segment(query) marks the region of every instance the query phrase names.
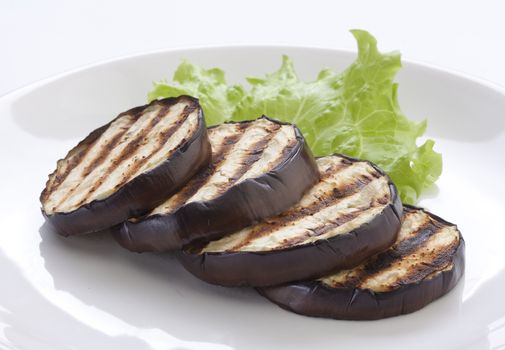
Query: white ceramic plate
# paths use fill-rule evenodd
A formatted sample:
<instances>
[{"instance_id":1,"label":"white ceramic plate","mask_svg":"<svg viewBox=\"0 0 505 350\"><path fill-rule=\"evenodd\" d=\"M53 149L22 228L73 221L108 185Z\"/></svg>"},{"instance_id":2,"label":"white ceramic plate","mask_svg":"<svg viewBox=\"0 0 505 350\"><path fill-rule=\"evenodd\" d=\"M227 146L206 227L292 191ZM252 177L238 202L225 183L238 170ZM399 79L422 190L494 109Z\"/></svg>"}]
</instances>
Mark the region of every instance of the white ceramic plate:
<instances>
[{"instance_id":1,"label":"white ceramic plate","mask_svg":"<svg viewBox=\"0 0 505 350\"><path fill-rule=\"evenodd\" d=\"M467 269L465 277L451 293L414 314L374 322L353 322L308 318L289 313L263 299L250 289L225 289L200 282L185 272L170 255L132 254L123 250L105 234L64 239L49 230L40 214L38 196L55 164L76 141L123 110L143 103L153 80L170 76L182 57L206 66L223 66L231 81L272 71L279 66L281 53L291 55L302 78L314 78L320 68L329 67L340 70L353 60L353 53L332 50L283 47L231 47L159 52L111 61L59 76L33 85L0 98L0 158L1 162L0 239L0 348L37 350L84 349L303 349L395 349L501 349L505 344L505 232L501 222L505 214L505 188L503 178L505 171L505 91L490 84L419 64L407 63L400 73L400 102L406 114L415 119L430 117L428 136L437 139L436 149L444 154L444 171L438 186L420 203L459 226L467 242Z\"/></svg>"}]
</instances>

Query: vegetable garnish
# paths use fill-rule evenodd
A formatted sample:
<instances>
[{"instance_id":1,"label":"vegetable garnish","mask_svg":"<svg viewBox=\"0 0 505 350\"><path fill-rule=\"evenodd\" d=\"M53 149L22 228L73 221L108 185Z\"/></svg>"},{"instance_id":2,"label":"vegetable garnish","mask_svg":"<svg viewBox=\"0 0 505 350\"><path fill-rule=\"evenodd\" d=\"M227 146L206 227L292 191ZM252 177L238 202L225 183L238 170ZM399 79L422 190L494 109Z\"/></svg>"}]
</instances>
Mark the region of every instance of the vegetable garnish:
<instances>
[{"instance_id":1,"label":"vegetable garnish","mask_svg":"<svg viewBox=\"0 0 505 350\"><path fill-rule=\"evenodd\" d=\"M393 81L402 64L399 52L383 53L378 51L376 39L368 32L361 30L351 30L358 44L358 57L347 69L340 73L327 69L321 71L316 80L307 82L298 78L291 60L284 55L280 69L262 78L254 77L246 78L251 87L247 89L240 85L230 85L226 83L224 72L219 68L205 69L184 60L177 69L172 82L162 81L154 83L154 88L148 95L149 100L185 94L199 97L208 126L224 122L253 119L263 114L284 121L296 124L301 130L314 154L318 156L340 153L374 162L386 171L398 188L402 201L408 204L414 204L424 190L430 187L440 176L442 169L442 156L433 150L434 140L428 140L418 147L416 140L425 133L427 121L416 122L409 119L401 112L397 98L398 84Z\"/></svg>"}]
</instances>

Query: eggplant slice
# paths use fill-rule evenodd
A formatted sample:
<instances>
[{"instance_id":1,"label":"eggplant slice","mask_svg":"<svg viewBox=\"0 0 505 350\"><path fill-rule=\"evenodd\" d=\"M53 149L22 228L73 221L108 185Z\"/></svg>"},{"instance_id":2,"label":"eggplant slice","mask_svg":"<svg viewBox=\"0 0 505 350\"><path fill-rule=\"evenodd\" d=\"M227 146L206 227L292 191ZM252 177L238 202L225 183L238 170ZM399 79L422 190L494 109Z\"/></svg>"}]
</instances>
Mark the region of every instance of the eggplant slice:
<instances>
[{"instance_id":1,"label":"eggplant slice","mask_svg":"<svg viewBox=\"0 0 505 350\"><path fill-rule=\"evenodd\" d=\"M128 220L114 229L113 234L117 241L125 248L135 252L156 251L168 251L178 249L189 243L202 238L208 239L217 238L227 233L233 232L270 216L278 214L297 202L319 179L319 175L316 163L299 130L294 125L281 123L264 116L256 120L224 124L207 129L213 151L213 157L211 165L198 174L180 191L143 218Z\"/></svg>"},{"instance_id":2,"label":"eggplant slice","mask_svg":"<svg viewBox=\"0 0 505 350\"><path fill-rule=\"evenodd\" d=\"M457 283L464 272L464 240L456 226L422 209L409 206L405 206L402 226L397 240L391 248L377 255L355 268L338 272L320 279L258 289L261 294L283 308L302 315L351 320L374 320L414 312L450 291Z\"/></svg>"},{"instance_id":3,"label":"eggplant slice","mask_svg":"<svg viewBox=\"0 0 505 350\"><path fill-rule=\"evenodd\" d=\"M43 215L54 227L58 233L64 236L93 232L108 228L122 222L130 217L145 214L175 192L203 167L207 166L211 158L211 150L203 114L197 99L187 96L163 99L122 113L109 123L95 130L69 152L65 158L58 161L56 170L51 174L40 197Z\"/></svg>"},{"instance_id":4,"label":"eggplant slice","mask_svg":"<svg viewBox=\"0 0 505 350\"><path fill-rule=\"evenodd\" d=\"M322 179L301 200L298 204L281 214L218 240L186 247L178 256L185 268L199 278L210 283L228 286L268 286L293 281L320 277L338 269L354 267L371 256L386 249L395 242L400 225L402 206L395 187L387 175L371 163L340 155L318 158L317 162Z\"/></svg>"}]
</instances>

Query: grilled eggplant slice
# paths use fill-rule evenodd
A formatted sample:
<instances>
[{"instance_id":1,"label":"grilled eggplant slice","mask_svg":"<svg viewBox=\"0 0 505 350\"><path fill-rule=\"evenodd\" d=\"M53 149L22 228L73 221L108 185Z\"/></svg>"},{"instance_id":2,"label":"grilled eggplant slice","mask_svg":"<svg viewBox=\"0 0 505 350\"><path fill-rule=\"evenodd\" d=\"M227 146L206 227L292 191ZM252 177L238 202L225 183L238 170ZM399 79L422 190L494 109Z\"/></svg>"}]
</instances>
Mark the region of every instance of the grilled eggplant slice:
<instances>
[{"instance_id":1,"label":"grilled eggplant slice","mask_svg":"<svg viewBox=\"0 0 505 350\"><path fill-rule=\"evenodd\" d=\"M62 236L98 231L120 223L132 216L142 215L153 208L175 192L203 167L207 166L211 158L211 149L202 110L197 99L187 96L160 100L124 112L109 123L94 131L69 152L65 158L58 161L56 170L51 174L41 195L42 213Z\"/></svg>"},{"instance_id":2,"label":"grilled eggplant slice","mask_svg":"<svg viewBox=\"0 0 505 350\"><path fill-rule=\"evenodd\" d=\"M320 277L338 269L353 267L375 254L389 247L396 239L400 224L402 206L395 187L387 176L373 164L340 155L318 158L317 162L322 179L296 205L278 216L265 220L257 225L247 228L218 240L186 247L179 255L180 260L187 270L207 282L228 286L266 286L292 281Z\"/></svg>"},{"instance_id":3,"label":"grilled eggplant slice","mask_svg":"<svg viewBox=\"0 0 505 350\"><path fill-rule=\"evenodd\" d=\"M212 239L237 230L281 212L297 202L309 188L318 181L319 175L316 163L299 130L294 125L281 123L264 116L258 120L223 124L209 129L208 132L213 151L213 157L211 165L193 178L190 182L175 195L156 208L147 216L138 220L129 220L114 229L114 236L122 246L132 251L167 251L177 249L197 239Z\"/></svg>"},{"instance_id":4,"label":"grilled eggplant slice","mask_svg":"<svg viewBox=\"0 0 505 350\"><path fill-rule=\"evenodd\" d=\"M303 315L352 320L374 320L414 312L450 291L456 284L464 272L464 240L456 226L422 209L409 206L405 206L402 226L397 240L391 248L377 255L355 268L338 272L320 279L258 289L261 294L283 308Z\"/></svg>"}]
</instances>

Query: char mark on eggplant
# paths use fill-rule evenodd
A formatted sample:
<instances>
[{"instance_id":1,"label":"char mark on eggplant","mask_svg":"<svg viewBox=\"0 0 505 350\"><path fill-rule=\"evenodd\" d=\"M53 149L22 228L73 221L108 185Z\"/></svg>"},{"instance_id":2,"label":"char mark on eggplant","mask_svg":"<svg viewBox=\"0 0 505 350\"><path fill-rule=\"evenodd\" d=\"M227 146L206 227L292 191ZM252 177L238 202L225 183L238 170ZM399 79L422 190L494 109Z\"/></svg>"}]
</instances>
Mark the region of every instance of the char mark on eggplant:
<instances>
[{"instance_id":1,"label":"char mark on eggplant","mask_svg":"<svg viewBox=\"0 0 505 350\"><path fill-rule=\"evenodd\" d=\"M458 282L464 271L464 241L457 227L422 209L405 205L402 225L397 240L389 249L376 255L354 268L339 271L315 280L297 282L259 289L260 293L275 303L286 309L303 315L341 319L352 319L359 320L384 318L412 312L417 310L450 291Z\"/></svg>"},{"instance_id":2,"label":"char mark on eggplant","mask_svg":"<svg viewBox=\"0 0 505 350\"><path fill-rule=\"evenodd\" d=\"M145 216L131 219L114 229L114 236L122 246L133 251L165 251L177 249L196 240L217 238L282 212L298 201L308 189L318 181L319 175L316 163L299 130L293 125L279 122L265 117L256 120L222 124L208 129L209 140L212 146L212 160L209 166L191 179L187 185Z\"/></svg>"},{"instance_id":3,"label":"char mark on eggplant","mask_svg":"<svg viewBox=\"0 0 505 350\"><path fill-rule=\"evenodd\" d=\"M402 207L395 188L388 176L370 162L362 161L339 155L335 155L316 159L321 176L319 182L311 188L299 202L279 215L268 218L259 223L218 239L187 246L179 255L180 260L189 271L207 282L230 286L248 285L255 286L264 286L322 276L336 269L353 267L373 255L387 248L395 241L400 225Z\"/></svg>"},{"instance_id":4,"label":"char mark on eggplant","mask_svg":"<svg viewBox=\"0 0 505 350\"><path fill-rule=\"evenodd\" d=\"M188 180L196 172L210 161L210 146L207 138L205 124L202 111L196 99L186 96L164 99L122 113L111 122L93 132L70 151L66 157L58 162L56 171L50 175L45 188L40 197L43 214L55 225L59 232L65 235L96 231L116 224L126 219L131 215L138 215L151 209ZM97 212L99 206L109 206L112 213L109 221L103 217L108 214ZM146 192L141 196L132 197L129 189L134 185ZM184 159L191 168L177 164ZM152 180L156 178L162 182L153 181L150 186L148 176ZM74 225L64 221L77 220ZM113 201L111 197L125 197ZM66 215L69 220L64 220L62 215ZM88 225L82 221L89 220Z\"/></svg>"},{"instance_id":5,"label":"char mark on eggplant","mask_svg":"<svg viewBox=\"0 0 505 350\"><path fill-rule=\"evenodd\" d=\"M262 118L255 121L249 121L242 123L229 123L207 129L213 150L213 158L210 167L190 181L184 189L153 210L149 215L164 214L172 213L183 205L193 202L211 200L221 195L234 185L249 178L254 178L274 169L287 158L285 154L289 154L298 141L296 137L294 127L290 125L283 125L275 123L266 118Z\"/></svg>"},{"instance_id":6,"label":"char mark on eggplant","mask_svg":"<svg viewBox=\"0 0 505 350\"><path fill-rule=\"evenodd\" d=\"M299 203L287 211L274 218L267 219L254 227L246 228L240 232L209 243L201 252L267 251L287 249L294 246L312 243L320 239L328 239L336 235L349 232L386 207L390 200L390 190L388 178L382 175L367 162L352 162L345 158L337 157L328 157L317 160L322 178L302 199Z\"/></svg>"}]
</instances>

